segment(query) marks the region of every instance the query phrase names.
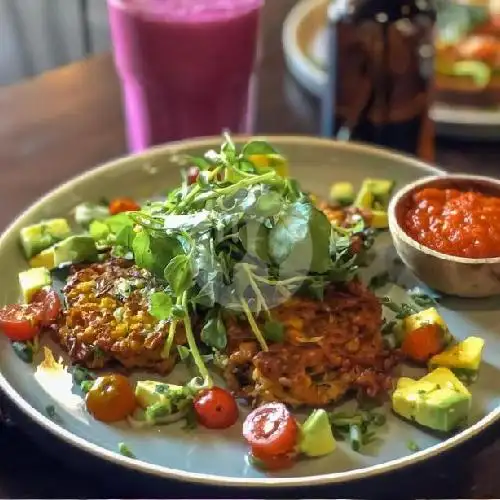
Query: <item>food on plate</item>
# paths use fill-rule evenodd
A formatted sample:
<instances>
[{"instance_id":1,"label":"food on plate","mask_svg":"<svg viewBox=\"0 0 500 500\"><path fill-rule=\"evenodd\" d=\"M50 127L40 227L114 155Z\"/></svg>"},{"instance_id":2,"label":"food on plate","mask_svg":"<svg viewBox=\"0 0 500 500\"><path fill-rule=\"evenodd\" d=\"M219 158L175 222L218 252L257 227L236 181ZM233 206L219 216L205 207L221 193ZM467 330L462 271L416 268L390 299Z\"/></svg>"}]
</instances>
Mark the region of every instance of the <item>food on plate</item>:
<instances>
[{"instance_id":1,"label":"food on plate","mask_svg":"<svg viewBox=\"0 0 500 500\"><path fill-rule=\"evenodd\" d=\"M433 356L429 362L429 369L432 370L438 367L445 367L449 369L460 379L468 383L474 382L477 378L481 362L482 352L485 344L484 339L477 337L469 337L451 346L444 351Z\"/></svg>"},{"instance_id":2,"label":"food on plate","mask_svg":"<svg viewBox=\"0 0 500 500\"><path fill-rule=\"evenodd\" d=\"M337 401L349 391L356 390L374 397L390 390L392 382L391 371L398 361L397 355L386 349L381 335L382 317L381 305L377 298L359 282L351 282L345 285L326 288L322 302L306 297L294 297L273 309L273 319L283 326L281 341L272 344L267 351L261 350L253 337L252 331L244 319L230 318L227 324L228 348L229 357L224 373L229 388L239 396L264 401L278 400L294 405L323 406Z\"/></svg>"},{"instance_id":3,"label":"food on plate","mask_svg":"<svg viewBox=\"0 0 500 500\"><path fill-rule=\"evenodd\" d=\"M49 270L44 267L36 267L19 273L19 282L24 301L28 303L31 301L36 292L40 291L42 288L50 286L52 283L52 279Z\"/></svg>"},{"instance_id":4,"label":"food on plate","mask_svg":"<svg viewBox=\"0 0 500 500\"><path fill-rule=\"evenodd\" d=\"M54 269L62 265L70 263L75 263L87 261L92 261L96 259L98 254L95 242L90 236L84 235L72 235L58 242L42 251L38 254L31 258L29 262L31 267L44 267L50 270Z\"/></svg>"},{"instance_id":5,"label":"food on plate","mask_svg":"<svg viewBox=\"0 0 500 500\"><path fill-rule=\"evenodd\" d=\"M50 229L31 228L20 235L25 254L31 268L19 274L23 303L0 308L0 327L21 359L32 364L46 332L69 356L73 381L84 396L87 410L96 420L111 423L124 420L137 429L183 421L188 429L198 425L215 432L239 425L242 404L250 409L240 432L249 445L252 463L269 471L289 467L302 458L332 454L343 440L356 452L371 444L386 416L361 408L367 401L379 405L392 397L395 412L430 428L451 431L467 418L471 395L450 370L469 375L468 384L479 369L482 345L471 338L448 349L453 338L435 300L423 293L403 290L404 302L375 294L393 279L388 269L368 279L361 271L369 270L376 237L387 228L387 207L395 183L388 179L364 179L357 194L352 183L340 182L332 186L330 201L304 191L289 175L288 161L269 144L261 140L250 141L239 150L227 134L219 151L209 151L201 158L188 158L181 184L161 199L141 202L124 197L101 203L83 202L72 211L73 220L56 219L42 223ZM398 377L406 359L431 368L432 373L417 381ZM359 408L351 412L330 412L326 406L339 403L353 396ZM174 384L172 370L182 363L190 375ZM297 408L307 409L308 417L299 418Z\"/></svg>"},{"instance_id":6,"label":"food on plate","mask_svg":"<svg viewBox=\"0 0 500 500\"><path fill-rule=\"evenodd\" d=\"M419 243L431 249L449 255L477 259L500 257L500 196L495 196L474 191L462 191L455 189L443 189L431 187L422 189L413 194L411 201L403 220L403 228L407 234Z\"/></svg>"},{"instance_id":7,"label":"food on plate","mask_svg":"<svg viewBox=\"0 0 500 500\"><path fill-rule=\"evenodd\" d=\"M323 409L315 409L301 426L301 435L299 443L299 449L301 453L311 457L317 457L327 455L336 450L336 441L332 431L332 427L328 413Z\"/></svg>"},{"instance_id":8,"label":"food on plate","mask_svg":"<svg viewBox=\"0 0 500 500\"><path fill-rule=\"evenodd\" d=\"M444 4L439 13L436 46L436 82L437 98L444 102L484 107L497 107L500 103L500 24L498 13L494 9L494 2L460 2L455 1Z\"/></svg>"},{"instance_id":9,"label":"food on plate","mask_svg":"<svg viewBox=\"0 0 500 500\"><path fill-rule=\"evenodd\" d=\"M435 307L432 307L405 317L402 323L402 332L403 336L401 346L402 352L410 359L417 362L427 362L434 355L439 353L451 342L452 338L447 325Z\"/></svg>"},{"instance_id":10,"label":"food on plate","mask_svg":"<svg viewBox=\"0 0 500 500\"><path fill-rule=\"evenodd\" d=\"M77 267L72 271L62 292L67 305L53 334L75 362L92 369L105 367L112 361L116 361L128 368L150 368L161 373L169 372L175 364L177 352L173 350L169 356L163 356L164 343L169 330L169 323L154 317L150 312L149 293L154 285L154 281L150 272L135 266L131 260L110 258L100 263L94 263ZM184 338L180 325L177 334L177 342L182 343Z\"/></svg>"},{"instance_id":11,"label":"food on plate","mask_svg":"<svg viewBox=\"0 0 500 500\"><path fill-rule=\"evenodd\" d=\"M71 229L67 220L62 218L43 221L23 228L20 233L20 240L26 258L29 259L47 248L71 235Z\"/></svg>"},{"instance_id":12,"label":"food on plate","mask_svg":"<svg viewBox=\"0 0 500 500\"><path fill-rule=\"evenodd\" d=\"M112 374L96 378L86 396L86 406L88 411L98 420L111 423L123 420L133 413L137 405L134 391L127 377L119 374Z\"/></svg>"},{"instance_id":13,"label":"food on plate","mask_svg":"<svg viewBox=\"0 0 500 500\"><path fill-rule=\"evenodd\" d=\"M394 412L404 418L434 430L448 432L466 425L469 414L471 402L471 393L449 369L440 367L418 380L403 377L399 379L397 387L392 396L392 404Z\"/></svg>"}]
</instances>

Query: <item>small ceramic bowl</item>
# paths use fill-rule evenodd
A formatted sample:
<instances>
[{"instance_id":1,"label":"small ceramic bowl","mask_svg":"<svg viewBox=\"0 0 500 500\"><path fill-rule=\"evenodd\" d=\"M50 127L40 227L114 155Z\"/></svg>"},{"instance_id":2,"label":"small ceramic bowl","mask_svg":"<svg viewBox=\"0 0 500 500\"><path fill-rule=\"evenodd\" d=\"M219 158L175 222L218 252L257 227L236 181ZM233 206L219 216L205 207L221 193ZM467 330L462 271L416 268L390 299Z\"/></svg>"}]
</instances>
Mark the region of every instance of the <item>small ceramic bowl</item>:
<instances>
[{"instance_id":1,"label":"small ceramic bowl","mask_svg":"<svg viewBox=\"0 0 500 500\"><path fill-rule=\"evenodd\" d=\"M500 257L483 259L463 258L440 253L418 243L405 232L402 224L403 218L409 207L412 195L417 191L427 187L446 188L452 188L462 190L474 190L491 195L500 196L500 180L492 178L471 175L459 174L424 178L408 185L395 194L389 206L389 225L394 244L398 254L406 266L424 283L435 290L447 294L461 297L474 298L487 297L500 294Z\"/></svg>"}]
</instances>

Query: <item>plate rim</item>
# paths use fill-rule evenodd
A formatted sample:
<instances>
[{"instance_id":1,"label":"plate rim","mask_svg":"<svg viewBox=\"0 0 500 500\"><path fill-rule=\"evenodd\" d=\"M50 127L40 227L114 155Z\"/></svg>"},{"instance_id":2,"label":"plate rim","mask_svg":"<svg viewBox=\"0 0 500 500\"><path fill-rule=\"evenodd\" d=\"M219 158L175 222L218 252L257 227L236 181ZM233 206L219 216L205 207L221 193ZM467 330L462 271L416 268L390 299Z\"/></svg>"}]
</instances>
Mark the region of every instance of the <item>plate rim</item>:
<instances>
[{"instance_id":1,"label":"plate rim","mask_svg":"<svg viewBox=\"0 0 500 500\"><path fill-rule=\"evenodd\" d=\"M372 466L341 472L295 477L280 477L242 478L203 473L194 473L129 458L90 442L66 429L36 409L16 391L4 375L0 371L0 387L8 398L27 416L36 424L67 444L93 456L134 471L166 479L210 486L260 488L271 488L343 484L361 479L366 479L414 465L447 452L474 437L500 419L500 406L493 410L476 423L447 440L413 454ZM149 159L158 155L174 154L187 147L196 148L208 147L220 141L220 137L216 136L175 142L151 148L141 153L118 157L71 178L39 198L16 217L2 233L0 237L0 254L7 239L22 220L35 212L53 196L71 190L74 185L120 167L125 162L134 161L147 163ZM381 148L363 144L338 142L328 139L302 135L260 135L254 136L285 144L301 144L311 147L321 145L333 149L360 151L382 158L397 160L417 168L429 175L448 175L446 171L416 158ZM246 140L251 136L237 135L233 139L238 142Z\"/></svg>"},{"instance_id":2,"label":"plate rim","mask_svg":"<svg viewBox=\"0 0 500 500\"><path fill-rule=\"evenodd\" d=\"M326 84L327 74L302 51L297 41L297 35L298 27L309 12L327 3L330 0L300 0L290 11L283 25L282 44L288 68L301 85L318 98L322 97L322 89ZM435 103L432 107L430 113L434 121L439 125L468 126L476 128L500 126L500 110L487 110L466 106L458 107L441 103Z\"/></svg>"}]
</instances>

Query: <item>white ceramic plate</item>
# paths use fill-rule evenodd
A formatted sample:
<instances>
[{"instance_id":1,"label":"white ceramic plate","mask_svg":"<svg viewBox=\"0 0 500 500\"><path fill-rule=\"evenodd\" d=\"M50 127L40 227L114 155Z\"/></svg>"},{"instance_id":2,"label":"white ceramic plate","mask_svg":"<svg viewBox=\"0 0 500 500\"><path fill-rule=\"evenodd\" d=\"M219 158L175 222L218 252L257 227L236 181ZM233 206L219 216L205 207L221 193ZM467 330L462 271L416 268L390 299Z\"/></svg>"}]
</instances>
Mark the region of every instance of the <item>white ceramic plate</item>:
<instances>
[{"instance_id":1,"label":"white ceramic plate","mask_svg":"<svg viewBox=\"0 0 500 500\"><path fill-rule=\"evenodd\" d=\"M286 19L283 30L283 45L286 61L290 71L301 85L315 96L321 97L327 81L327 75L324 69L327 63L326 13L329 0L300 0L292 10ZM466 107L449 106L439 103L432 108L431 115L436 124L437 133L445 136L500 141L500 111L489 111Z\"/></svg>"},{"instance_id":2,"label":"white ceramic plate","mask_svg":"<svg viewBox=\"0 0 500 500\"><path fill-rule=\"evenodd\" d=\"M307 486L348 482L381 474L424 461L472 438L499 419L500 389L500 309L495 301L446 300L440 310L458 339L474 334L484 337L486 342L483 368L478 381L473 388L473 408L470 427L445 441L434 435L400 420L387 411L388 423L380 431L380 440L364 448L362 453L353 452L346 443L340 443L336 452L324 458L299 461L292 469L278 474L267 474L250 466L246 458L246 447L241 435L241 423L226 432L202 430L187 432L178 426L141 430L134 430L125 425L106 425L92 419L84 410L81 395L72 391L71 382L65 379L48 380L36 376L34 368L24 363L15 355L6 337L0 336L0 389L38 425L79 449L124 467L165 478L213 485L255 487ZM0 261L2 265L2 287L0 291L0 305L16 302L19 294L17 273L27 267L19 248L19 232L22 227L48 217L66 216L77 203L121 196L150 197L179 184L179 170L172 157L180 153L195 155L220 145L217 138L176 144L151 150L141 155L120 159L86 173L51 192L22 214L7 230L0 239ZM269 141L290 159L292 175L300 181L304 188L326 198L332 181L348 180L359 186L365 177L393 178L400 187L425 175L434 175L444 173L419 161L382 150L349 143L337 143L320 139L300 137L269 137ZM395 261L390 237L386 235L377 241L377 259L367 272L376 273ZM137 457L136 461L118 454L118 442L126 442ZM53 421L47 417L46 405L54 405L61 420ZM420 452L411 454L407 447L408 440L414 440L421 448ZM166 379L174 383L182 380L183 372L177 371ZM399 277L410 285L414 284L412 277L403 272Z\"/></svg>"}]
</instances>

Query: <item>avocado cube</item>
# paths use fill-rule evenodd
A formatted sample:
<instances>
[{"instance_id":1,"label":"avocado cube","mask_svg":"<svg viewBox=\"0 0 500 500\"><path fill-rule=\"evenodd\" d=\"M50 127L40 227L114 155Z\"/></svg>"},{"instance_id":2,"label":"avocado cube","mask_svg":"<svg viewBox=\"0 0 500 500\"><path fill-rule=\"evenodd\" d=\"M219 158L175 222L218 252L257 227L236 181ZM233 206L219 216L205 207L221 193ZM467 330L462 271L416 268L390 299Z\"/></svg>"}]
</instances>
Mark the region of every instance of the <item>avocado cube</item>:
<instances>
[{"instance_id":1,"label":"avocado cube","mask_svg":"<svg viewBox=\"0 0 500 500\"><path fill-rule=\"evenodd\" d=\"M339 182L333 184L330 189L330 197L332 201L337 203L342 206L348 206L354 204L355 194L354 187L351 183L347 182Z\"/></svg>"},{"instance_id":2,"label":"avocado cube","mask_svg":"<svg viewBox=\"0 0 500 500\"><path fill-rule=\"evenodd\" d=\"M436 308L432 307L404 318L402 328L403 337L412 332L429 325L435 325L439 326L442 333L442 342L443 348L451 342L452 338L447 325L443 318L440 315Z\"/></svg>"},{"instance_id":3,"label":"avocado cube","mask_svg":"<svg viewBox=\"0 0 500 500\"><path fill-rule=\"evenodd\" d=\"M19 273L19 281L24 301L28 304L32 299L34 294L46 286L50 286L52 282L50 273L48 269L44 267L40 267L34 268Z\"/></svg>"},{"instance_id":4,"label":"avocado cube","mask_svg":"<svg viewBox=\"0 0 500 500\"><path fill-rule=\"evenodd\" d=\"M327 412L323 409L318 409L313 411L301 427L301 437L299 445L300 452L310 457L317 457L326 455L332 453L336 448L336 441L334 437Z\"/></svg>"},{"instance_id":5,"label":"avocado cube","mask_svg":"<svg viewBox=\"0 0 500 500\"><path fill-rule=\"evenodd\" d=\"M71 235L71 229L66 219L60 218L43 221L38 224L31 225L21 229L20 236L21 244L26 258L29 259L44 250L48 248L57 242L62 240Z\"/></svg>"},{"instance_id":6,"label":"avocado cube","mask_svg":"<svg viewBox=\"0 0 500 500\"><path fill-rule=\"evenodd\" d=\"M406 419L438 431L448 432L459 427L467 420L470 409L471 395L467 389L448 368L438 368L421 379L412 383L407 379L400 380L392 396L392 405L394 412Z\"/></svg>"},{"instance_id":7,"label":"avocado cube","mask_svg":"<svg viewBox=\"0 0 500 500\"><path fill-rule=\"evenodd\" d=\"M371 227L375 229L386 229L389 227L388 218L388 214L386 211L380 210L373 210L371 213Z\"/></svg>"},{"instance_id":8,"label":"avocado cube","mask_svg":"<svg viewBox=\"0 0 500 500\"><path fill-rule=\"evenodd\" d=\"M366 178L363 182L357 197L355 204L358 208L383 210L387 210L390 198L395 184L393 180Z\"/></svg>"},{"instance_id":9,"label":"avocado cube","mask_svg":"<svg viewBox=\"0 0 500 500\"><path fill-rule=\"evenodd\" d=\"M98 256L97 248L93 237L82 235L75 235L67 238L57 243L34 257L30 261L31 267L38 267L42 266L50 269L54 269L61 265L86 261L95 261Z\"/></svg>"},{"instance_id":10,"label":"avocado cube","mask_svg":"<svg viewBox=\"0 0 500 500\"><path fill-rule=\"evenodd\" d=\"M469 337L463 341L432 357L429 363L430 370L440 367L445 367L453 371L458 378L470 382L474 381L477 377L481 361L482 352L484 347L484 340L477 337Z\"/></svg>"}]
</instances>

